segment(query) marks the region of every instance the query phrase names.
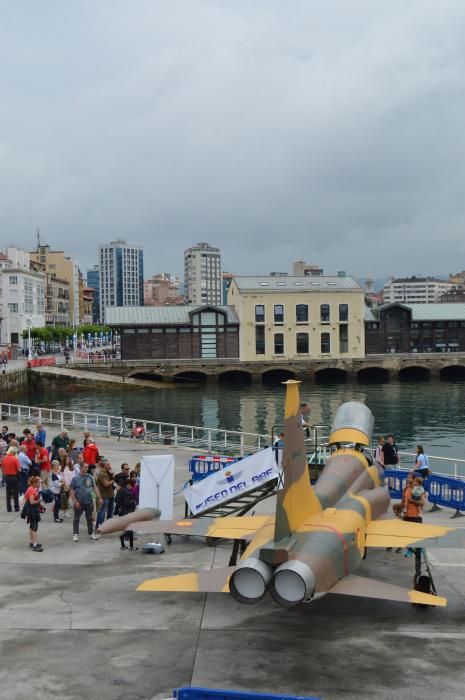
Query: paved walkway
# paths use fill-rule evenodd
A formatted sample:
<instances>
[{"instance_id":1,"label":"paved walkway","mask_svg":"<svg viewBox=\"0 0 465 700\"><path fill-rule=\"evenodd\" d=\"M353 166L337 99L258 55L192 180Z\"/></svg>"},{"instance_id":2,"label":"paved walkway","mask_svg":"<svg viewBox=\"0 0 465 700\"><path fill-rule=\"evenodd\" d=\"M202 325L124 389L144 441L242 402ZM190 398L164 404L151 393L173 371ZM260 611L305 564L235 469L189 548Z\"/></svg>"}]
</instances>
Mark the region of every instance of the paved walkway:
<instances>
[{"instance_id":1,"label":"paved walkway","mask_svg":"<svg viewBox=\"0 0 465 700\"><path fill-rule=\"evenodd\" d=\"M2 700L80 700L84 698L104 700L160 699L169 697L172 688L187 685L318 696L324 700L388 698L406 700L463 699L465 622L465 556L462 551L438 550L431 556L438 590L450 600L447 609L421 609L402 604L328 596L315 603L284 611L268 599L255 606L242 606L226 595L136 593L135 589L145 578L226 564L231 547L223 542L214 548L192 539L175 538L165 554L158 557L120 550L117 535L92 542L83 534L79 543L72 543L71 520L55 525L49 507L40 525L40 539L46 550L41 554L28 551L27 526L16 513L6 513L3 488L0 492L0 696ZM116 468L124 461L134 464L143 453L176 453L176 491L186 479L189 451L140 445L107 438L98 438L99 447ZM374 551L363 564L359 574L407 586L412 583L412 561L392 552ZM448 520L448 511L426 516L438 523ZM176 496L176 514L183 515L183 498Z\"/></svg>"}]
</instances>

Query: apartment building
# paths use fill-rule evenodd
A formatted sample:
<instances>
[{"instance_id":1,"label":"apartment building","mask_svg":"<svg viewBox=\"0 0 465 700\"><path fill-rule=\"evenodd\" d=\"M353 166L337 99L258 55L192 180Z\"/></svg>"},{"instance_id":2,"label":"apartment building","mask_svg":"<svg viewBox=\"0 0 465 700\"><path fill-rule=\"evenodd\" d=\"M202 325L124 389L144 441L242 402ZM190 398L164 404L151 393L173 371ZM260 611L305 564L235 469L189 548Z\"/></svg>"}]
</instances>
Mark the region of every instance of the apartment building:
<instances>
[{"instance_id":1,"label":"apartment building","mask_svg":"<svg viewBox=\"0 0 465 700\"><path fill-rule=\"evenodd\" d=\"M262 361L346 358L363 358L365 354L364 303L364 291L352 277L323 276L255 277L236 277L232 280L228 295L228 304L236 310L240 323L240 359L244 361Z\"/></svg>"},{"instance_id":2,"label":"apartment building","mask_svg":"<svg viewBox=\"0 0 465 700\"><path fill-rule=\"evenodd\" d=\"M222 305L222 300L223 284L221 272L221 256L220 249L209 245L208 243L199 243L184 251L184 267L185 293L187 304L207 304Z\"/></svg>"},{"instance_id":3,"label":"apartment building","mask_svg":"<svg viewBox=\"0 0 465 700\"><path fill-rule=\"evenodd\" d=\"M144 306L157 306L178 305L184 303L184 299L180 292L180 282L179 277L166 273L160 273L153 276L151 279L144 281Z\"/></svg>"},{"instance_id":4,"label":"apartment building","mask_svg":"<svg viewBox=\"0 0 465 700\"><path fill-rule=\"evenodd\" d=\"M79 325L80 321L79 312L79 269L75 259L67 255L63 251L53 250L47 245L39 245L36 249L30 253L30 258L33 263L39 263L47 274L49 280L54 278L68 283L69 304L69 315L68 324L73 325Z\"/></svg>"},{"instance_id":5,"label":"apartment building","mask_svg":"<svg viewBox=\"0 0 465 700\"><path fill-rule=\"evenodd\" d=\"M383 289L383 299L385 304L390 303L437 303L441 296L453 288L454 283L448 280L439 280L432 277L419 277L413 276L411 277L392 279L386 283Z\"/></svg>"},{"instance_id":6,"label":"apartment building","mask_svg":"<svg viewBox=\"0 0 465 700\"><path fill-rule=\"evenodd\" d=\"M142 306L144 302L144 275L143 250L141 246L127 244L125 240L119 239L109 244L99 246L99 274L100 296L100 321L105 322L105 307L122 306Z\"/></svg>"},{"instance_id":7,"label":"apartment building","mask_svg":"<svg viewBox=\"0 0 465 700\"><path fill-rule=\"evenodd\" d=\"M100 286L99 277L99 265L94 265L93 267L87 270L87 286L93 290L93 309L92 314L94 323L98 323L100 318L99 290Z\"/></svg>"},{"instance_id":8,"label":"apartment building","mask_svg":"<svg viewBox=\"0 0 465 700\"><path fill-rule=\"evenodd\" d=\"M0 271L1 281L2 314L1 333L1 345L22 345L22 333L29 327L45 327L46 273L30 269L30 262L29 253L13 246L9 246L6 251L7 261L1 260L3 264Z\"/></svg>"}]
</instances>

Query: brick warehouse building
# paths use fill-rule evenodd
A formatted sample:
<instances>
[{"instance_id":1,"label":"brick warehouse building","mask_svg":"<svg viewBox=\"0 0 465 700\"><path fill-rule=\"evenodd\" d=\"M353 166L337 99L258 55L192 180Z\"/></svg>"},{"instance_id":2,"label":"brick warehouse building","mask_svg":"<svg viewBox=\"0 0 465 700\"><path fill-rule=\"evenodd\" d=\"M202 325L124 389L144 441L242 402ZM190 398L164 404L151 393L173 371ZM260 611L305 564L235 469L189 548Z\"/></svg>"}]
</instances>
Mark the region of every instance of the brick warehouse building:
<instances>
[{"instance_id":1,"label":"brick warehouse building","mask_svg":"<svg viewBox=\"0 0 465 700\"><path fill-rule=\"evenodd\" d=\"M372 354L424 352L465 352L465 303L417 303L413 304L393 303L373 309L365 309L365 340L366 354Z\"/></svg>"},{"instance_id":2,"label":"brick warehouse building","mask_svg":"<svg viewBox=\"0 0 465 700\"><path fill-rule=\"evenodd\" d=\"M105 311L106 324L120 332L121 342L121 360L148 359L239 358L239 319L233 308L227 306L193 305L187 306L153 307L107 307Z\"/></svg>"}]
</instances>

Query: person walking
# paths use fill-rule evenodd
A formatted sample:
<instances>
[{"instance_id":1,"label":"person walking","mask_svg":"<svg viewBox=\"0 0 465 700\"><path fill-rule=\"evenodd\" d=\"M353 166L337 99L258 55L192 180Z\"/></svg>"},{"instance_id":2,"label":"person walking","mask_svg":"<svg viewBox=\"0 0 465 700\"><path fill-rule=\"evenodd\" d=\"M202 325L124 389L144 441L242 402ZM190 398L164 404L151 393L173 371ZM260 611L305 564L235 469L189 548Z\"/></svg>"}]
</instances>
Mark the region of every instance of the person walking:
<instances>
[{"instance_id":1,"label":"person walking","mask_svg":"<svg viewBox=\"0 0 465 700\"><path fill-rule=\"evenodd\" d=\"M35 458L36 448L36 444L35 437L29 429L25 429L23 432L24 438L21 445L26 447L27 455L32 462Z\"/></svg>"},{"instance_id":2,"label":"person walking","mask_svg":"<svg viewBox=\"0 0 465 700\"><path fill-rule=\"evenodd\" d=\"M21 472L21 465L17 455L18 451L18 447L10 447L2 462L2 466L3 474L6 486L6 503L8 512L12 512L11 500L13 499L15 512L20 511L19 504L19 476Z\"/></svg>"},{"instance_id":3,"label":"person walking","mask_svg":"<svg viewBox=\"0 0 465 700\"><path fill-rule=\"evenodd\" d=\"M103 459L97 472L96 481L102 500L102 502L98 511L96 521L96 530L104 522L105 518L109 519L113 517L114 501L114 480L110 462Z\"/></svg>"},{"instance_id":4,"label":"person walking","mask_svg":"<svg viewBox=\"0 0 465 700\"><path fill-rule=\"evenodd\" d=\"M115 514L121 517L133 512L136 508L136 502L133 495L132 490L136 483L135 479L127 479L121 483L121 486L117 493L115 500ZM129 550L137 550L137 547L134 547L134 534L132 530L127 530L120 535L121 549L128 549L128 548L125 544L125 540L129 541Z\"/></svg>"},{"instance_id":5,"label":"person walking","mask_svg":"<svg viewBox=\"0 0 465 700\"><path fill-rule=\"evenodd\" d=\"M40 520L39 506L40 498L40 477L34 476L29 479L29 486L25 494L25 504L23 510L24 516L29 526L29 536L30 540L29 547L36 552L42 552L43 548L42 544L38 543L38 538L37 534L38 530L38 524Z\"/></svg>"},{"instance_id":6,"label":"person walking","mask_svg":"<svg viewBox=\"0 0 465 700\"><path fill-rule=\"evenodd\" d=\"M79 524L83 512L85 515L89 537L93 540L99 539L94 531L92 518L93 510L93 500L92 496L94 493L98 504L102 501L93 477L88 472L88 465L84 462L81 466L79 475L73 478L70 485L70 493L74 507L73 530L73 542L79 542Z\"/></svg>"},{"instance_id":7,"label":"person walking","mask_svg":"<svg viewBox=\"0 0 465 700\"><path fill-rule=\"evenodd\" d=\"M2 374L6 374L7 365L8 363L8 359L6 353L4 353L2 359Z\"/></svg>"},{"instance_id":8,"label":"person walking","mask_svg":"<svg viewBox=\"0 0 465 700\"><path fill-rule=\"evenodd\" d=\"M6 432L4 435L3 430L0 436L0 467L4 457L6 455L8 448L8 444L6 438ZM4 479L3 472L0 468L0 487L4 487L5 485ZM7 430L8 432L8 427Z\"/></svg>"},{"instance_id":9,"label":"person walking","mask_svg":"<svg viewBox=\"0 0 465 700\"><path fill-rule=\"evenodd\" d=\"M50 478L51 466L49 454L47 450L41 442L37 440L36 445L36 452L34 468L34 473L36 470L40 470L40 477L44 488L49 490L50 484Z\"/></svg>"},{"instance_id":10,"label":"person walking","mask_svg":"<svg viewBox=\"0 0 465 700\"><path fill-rule=\"evenodd\" d=\"M21 465L21 471L19 477L19 490L20 494L25 494L28 487L28 482L29 478L32 474L32 462L27 453L26 447L24 444L20 446L18 454L18 458Z\"/></svg>"},{"instance_id":11,"label":"person walking","mask_svg":"<svg viewBox=\"0 0 465 700\"><path fill-rule=\"evenodd\" d=\"M51 478L50 491L52 492L54 499L53 514L55 523L62 523L64 519L60 518L61 496L63 485L63 477L60 464L57 460L53 460L51 466Z\"/></svg>"},{"instance_id":12,"label":"person walking","mask_svg":"<svg viewBox=\"0 0 465 700\"><path fill-rule=\"evenodd\" d=\"M62 480L63 488L61 496L62 510L62 518L70 518L69 510L70 490L70 485L73 478L79 474L74 465L71 456L67 456L62 462L61 470L62 472Z\"/></svg>"}]
</instances>

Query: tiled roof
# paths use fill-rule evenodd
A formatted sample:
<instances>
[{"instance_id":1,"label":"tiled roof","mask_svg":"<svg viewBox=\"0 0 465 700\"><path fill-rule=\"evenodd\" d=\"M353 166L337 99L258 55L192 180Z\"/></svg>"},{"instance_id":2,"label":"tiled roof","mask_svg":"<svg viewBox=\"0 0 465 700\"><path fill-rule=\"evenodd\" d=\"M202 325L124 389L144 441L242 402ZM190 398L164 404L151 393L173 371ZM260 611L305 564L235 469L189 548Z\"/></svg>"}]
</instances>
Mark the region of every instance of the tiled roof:
<instances>
[{"instance_id":1,"label":"tiled roof","mask_svg":"<svg viewBox=\"0 0 465 700\"><path fill-rule=\"evenodd\" d=\"M293 292L301 290L310 291L362 291L361 287L353 277L347 276L344 277L332 276L244 276L244 277L236 276L233 282L237 285L239 292L254 291L270 291Z\"/></svg>"},{"instance_id":2,"label":"tiled roof","mask_svg":"<svg viewBox=\"0 0 465 700\"><path fill-rule=\"evenodd\" d=\"M403 308L411 310L412 314L412 321L458 321L465 320L465 303L418 303L408 304L404 302L393 302L376 308L376 313L379 314L379 312L390 307L399 306Z\"/></svg>"},{"instance_id":3,"label":"tiled roof","mask_svg":"<svg viewBox=\"0 0 465 700\"><path fill-rule=\"evenodd\" d=\"M165 325L188 324L192 322L189 313L203 308L220 310L226 313L228 323L238 323L239 321L236 312L232 307L226 306L214 306L205 305L163 306L162 307L144 306L106 307L105 312L105 323L109 325Z\"/></svg>"}]
</instances>

